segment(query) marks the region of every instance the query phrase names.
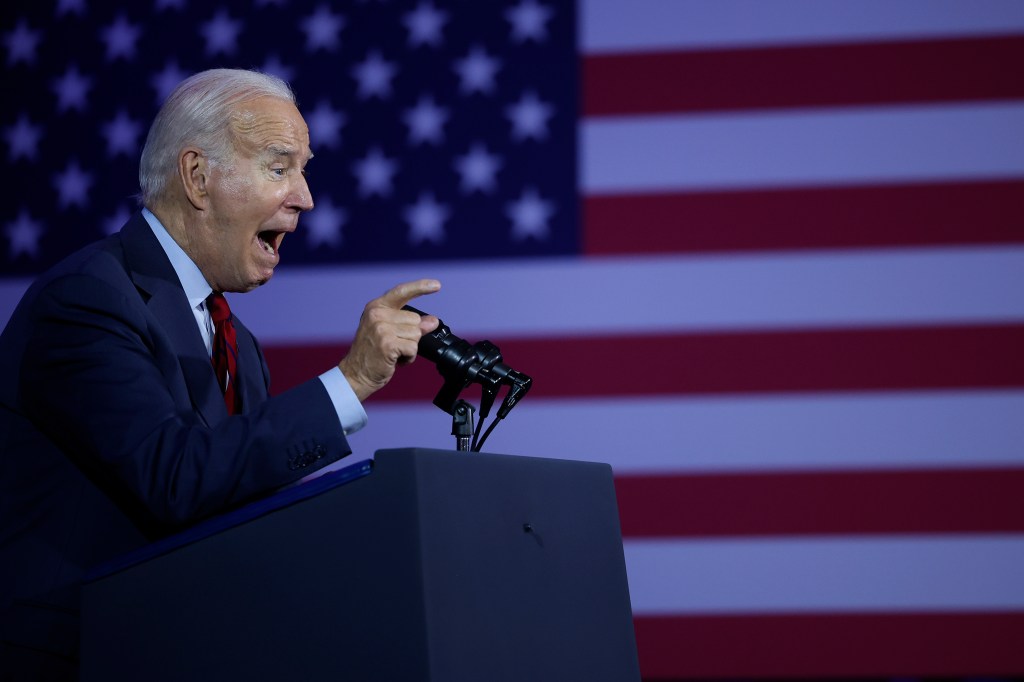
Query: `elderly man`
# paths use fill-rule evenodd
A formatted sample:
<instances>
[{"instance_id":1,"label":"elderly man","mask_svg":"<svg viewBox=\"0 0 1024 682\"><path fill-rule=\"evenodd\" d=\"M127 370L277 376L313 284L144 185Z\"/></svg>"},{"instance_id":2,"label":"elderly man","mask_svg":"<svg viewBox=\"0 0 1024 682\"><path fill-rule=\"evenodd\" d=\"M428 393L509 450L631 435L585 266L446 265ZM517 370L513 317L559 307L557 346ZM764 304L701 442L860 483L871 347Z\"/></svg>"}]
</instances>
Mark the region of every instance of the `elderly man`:
<instances>
[{"instance_id":1,"label":"elderly man","mask_svg":"<svg viewBox=\"0 0 1024 682\"><path fill-rule=\"evenodd\" d=\"M287 84L275 78L250 71L212 70L190 77L172 93L153 123L141 158L140 178L144 208L115 235L75 254L41 277L28 291L0 338L0 648L0 666L21 659L22 670L73 669L78 585L87 568L188 524L289 484L351 452L345 437L367 421L360 402L389 381L397 365L414 359L420 336L436 327L437 320L400 309L412 298L436 291L441 284L431 279L401 284L366 306L348 355L319 377L275 397L268 397L268 371L256 340L230 312L223 292L249 292L272 278L286 234L296 230L300 214L314 207L303 169L312 156L307 128Z\"/></svg>"}]
</instances>

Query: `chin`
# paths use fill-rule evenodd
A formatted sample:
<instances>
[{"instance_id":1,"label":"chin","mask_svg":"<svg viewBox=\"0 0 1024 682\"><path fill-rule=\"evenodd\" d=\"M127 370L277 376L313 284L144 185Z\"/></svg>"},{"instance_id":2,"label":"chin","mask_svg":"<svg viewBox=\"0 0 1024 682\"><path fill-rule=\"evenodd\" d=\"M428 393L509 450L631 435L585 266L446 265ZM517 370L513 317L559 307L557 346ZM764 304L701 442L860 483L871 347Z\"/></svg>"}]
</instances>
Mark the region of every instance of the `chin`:
<instances>
[{"instance_id":1,"label":"chin","mask_svg":"<svg viewBox=\"0 0 1024 682\"><path fill-rule=\"evenodd\" d=\"M262 286L268 282L272 277L274 273L274 269L272 268L267 269L263 268L259 268L252 273L252 276L248 283L248 290L252 290Z\"/></svg>"},{"instance_id":2,"label":"chin","mask_svg":"<svg viewBox=\"0 0 1024 682\"><path fill-rule=\"evenodd\" d=\"M230 289L226 289L225 291L231 291L237 293L244 293L252 291L264 285L269 279L270 279L269 275L261 278L255 277L247 280Z\"/></svg>"}]
</instances>

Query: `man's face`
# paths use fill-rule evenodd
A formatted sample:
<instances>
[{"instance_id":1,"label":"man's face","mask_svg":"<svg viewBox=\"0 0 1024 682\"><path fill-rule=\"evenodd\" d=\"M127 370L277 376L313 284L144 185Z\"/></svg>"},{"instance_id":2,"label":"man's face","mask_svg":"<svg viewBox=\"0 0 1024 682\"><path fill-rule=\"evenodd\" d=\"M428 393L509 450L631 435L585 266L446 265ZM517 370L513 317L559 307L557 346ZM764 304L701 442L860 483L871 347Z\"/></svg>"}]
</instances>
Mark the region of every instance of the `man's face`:
<instances>
[{"instance_id":1,"label":"man's face","mask_svg":"<svg viewBox=\"0 0 1024 682\"><path fill-rule=\"evenodd\" d=\"M304 168L311 155L307 126L295 106L287 101L269 97L263 97L241 105L230 127L234 145L234 156L210 168L208 217L200 235L195 235L202 256L196 262L213 288L219 291L247 291L267 282L280 259L279 252L285 234L296 230L299 213L312 209L313 203L304 175Z\"/></svg>"}]
</instances>

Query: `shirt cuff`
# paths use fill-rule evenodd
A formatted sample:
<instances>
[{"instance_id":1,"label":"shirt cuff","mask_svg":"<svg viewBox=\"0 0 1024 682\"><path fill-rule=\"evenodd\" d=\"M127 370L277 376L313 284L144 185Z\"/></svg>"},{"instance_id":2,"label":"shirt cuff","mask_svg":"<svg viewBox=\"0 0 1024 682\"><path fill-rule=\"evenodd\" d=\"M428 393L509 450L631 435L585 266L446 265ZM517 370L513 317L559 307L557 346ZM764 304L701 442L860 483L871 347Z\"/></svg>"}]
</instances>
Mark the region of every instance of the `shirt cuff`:
<instances>
[{"instance_id":1,"label":"shirt cuff","mask_svg":"<svg viewBox=\"0 0 1024 682\"><path fill-rule=\"evenodd\" d=\"M343 429L343 433L347 436L363 428L368 423L368 418L364 409L339 367L334 367L319 376L334 406Z\"/></svg>"}]
</instances>

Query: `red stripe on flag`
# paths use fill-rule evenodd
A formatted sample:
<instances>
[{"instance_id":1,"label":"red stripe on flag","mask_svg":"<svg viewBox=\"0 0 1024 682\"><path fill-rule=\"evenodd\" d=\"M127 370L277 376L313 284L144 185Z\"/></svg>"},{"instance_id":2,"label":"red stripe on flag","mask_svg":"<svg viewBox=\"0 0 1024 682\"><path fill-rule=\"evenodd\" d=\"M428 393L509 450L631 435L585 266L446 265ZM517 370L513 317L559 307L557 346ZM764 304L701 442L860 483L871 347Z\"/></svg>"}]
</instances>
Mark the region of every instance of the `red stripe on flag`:
<instances>
[{"instance_id":1,"label":"red stripe on flag","mask_svg":"<svg viewBox=\"0 0 1024 682\"><path fill-rule=\"evenodd\" d=\"M584 252L594 255L855 247L1017 243L1024 242L1024 221L1017 215L1024 204L1024 182L1020 181L842 187L688 193L662 193L588 196L583 200Z\"/></svg>"},{"instance_id":2,"label":"red stripe on flag","mask_svg":"<svg viewBox=\"0 0 1024 682\"><path fill-rule=\"evenodd\" d=\"M1024 325L981 325L895 328L738 332L495 340L508 363L535 378L531 396L661 395L842 390L878 390L1024 386ZM274 393L314 377L337 363L346 351L342 345L273 345L264 349L274 380ZM376 396L382 400L431 400L442 384L434 366L422 360L401 370L397 378Z\"/></svg>"},{"instance_id":3,"label":"red stripe on flag","mask_svg":"<svg viewBox=\"0 0 1024 682\"><path fill-rule=\"evenodd\" d=\"M850 676L895 676L1014 675L1024 671L1024 613L1007 613L851 614L699 616L638 617L634 619L642 676L650 681L683 678Z\"/></svg>"},{"instance_id":4,"label":"red stripe on flag","mask_svg":"<svg viewBox=\"0 0 1024 682\"><path fill-rule=\"evenodd\" d=\"M1021 502L1021 492L1024 488L1024 468L980 469L976 470L854 471L786 473L616 476L615 485L624 537L764 536L771 535L997 532L1024 532L1024 506Z\"/></svg>"},{"instance_id":5,"label":"red stripe on flag","mask_svg":"<svg viewBox=\"0 0 1024 682\"><path fill-rule=\"evenodd\" d=\"M1001 99L1024 97L1024 35L931 41L915 41L724 50L653 52L586 56L582 63L583 115L590 116L717 110Z\"/></svg>"}]
</instances>

